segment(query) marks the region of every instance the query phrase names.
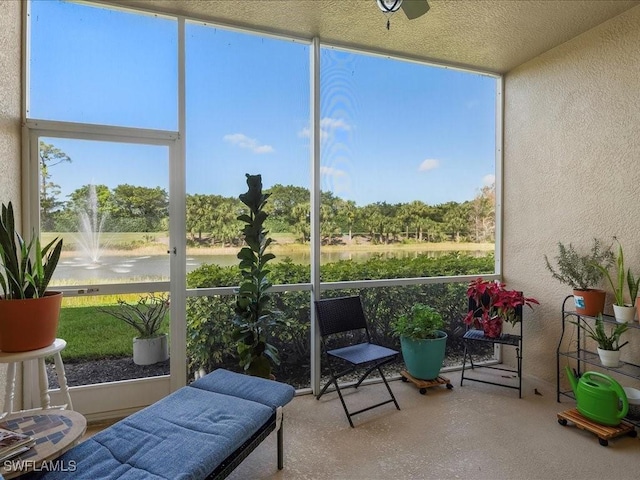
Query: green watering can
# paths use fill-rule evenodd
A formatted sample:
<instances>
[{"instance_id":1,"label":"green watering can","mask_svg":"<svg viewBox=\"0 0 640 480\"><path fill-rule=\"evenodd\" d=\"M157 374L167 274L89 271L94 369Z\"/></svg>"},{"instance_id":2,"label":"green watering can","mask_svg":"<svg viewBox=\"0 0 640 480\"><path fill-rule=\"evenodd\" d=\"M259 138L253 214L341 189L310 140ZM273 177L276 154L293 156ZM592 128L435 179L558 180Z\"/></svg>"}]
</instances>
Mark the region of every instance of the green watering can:
<instances>
[{"instance_id":1,"label":"green watering can","mask_svg":"<svg viewBox=\"0 0 640 480\"><path fill-rule=\"evenodd\" d=\"M585 417L603 425L617 426L627 414L629 406L626 394L622 386L615 380L607 375L593 371L584 372L578 380L571 370L567 365L566 372L577 401L577 410Z\"/></svg>"}]
</instances>

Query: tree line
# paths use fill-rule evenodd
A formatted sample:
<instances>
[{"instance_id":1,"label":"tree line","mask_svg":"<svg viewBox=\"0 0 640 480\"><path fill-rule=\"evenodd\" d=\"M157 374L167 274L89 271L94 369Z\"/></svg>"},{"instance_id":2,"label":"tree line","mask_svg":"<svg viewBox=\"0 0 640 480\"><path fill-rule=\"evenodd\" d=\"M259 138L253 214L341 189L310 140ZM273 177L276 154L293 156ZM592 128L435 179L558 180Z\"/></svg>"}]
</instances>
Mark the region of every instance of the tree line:
<instances>
[{"instance_id":1,"label":"tree line","mask_svg":"<svg viewBox=\"0 0 640 480\"><path fill-rule=\"evenodd\" d=\"M430 205L418 200L406 203L378 202L358 207L354 201L341 199L330 192L321 192L320 221L321 236L323 244L337 244L358 236L374 244L392 244L402 242L493 242L495 238L495 190L493 185L482 188L473 200ZM159 232L168 230L168 192L164 189L122 184L112 189L105 185L95 185L98 215L104 220L101 230L115 232ZM240 225L236 218L245 209L238 198L211 194L188 194L186 198L186 213L187 237L190 244L197 246L235 246L241 244ZM62 199L59 186L52 181L50 167L71 160L67 155L52 145L40 141L40 158L41 180L40 188L41 224L43 231L78 231L78 212L88 208L89 184L77 189ZM265 191L271 195L266 207L269 214L266 225L270 232L291 234L300 244L310 240L310 191L304 187L277 184Z\"/></svg>"}]
</instances>

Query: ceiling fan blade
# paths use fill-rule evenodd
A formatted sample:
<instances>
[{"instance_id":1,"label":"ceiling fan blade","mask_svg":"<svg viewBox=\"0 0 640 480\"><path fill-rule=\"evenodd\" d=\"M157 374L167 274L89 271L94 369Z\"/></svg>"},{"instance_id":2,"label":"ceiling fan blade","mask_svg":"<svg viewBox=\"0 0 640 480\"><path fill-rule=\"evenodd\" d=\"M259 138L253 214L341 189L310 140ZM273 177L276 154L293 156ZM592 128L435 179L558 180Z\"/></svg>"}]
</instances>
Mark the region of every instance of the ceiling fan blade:
<instances>
[{"instance_id":1,"label":"ceiling fan blade","mask_svg":"<svg viewBox=\"0 0 640 480\"><path fill-rule=\"evenodd\" d=\"M427 0L404 0L401 5L401 7L408 19L412 20L421 16L427 13L430 8Z\"/></svg>"}]
</instances>

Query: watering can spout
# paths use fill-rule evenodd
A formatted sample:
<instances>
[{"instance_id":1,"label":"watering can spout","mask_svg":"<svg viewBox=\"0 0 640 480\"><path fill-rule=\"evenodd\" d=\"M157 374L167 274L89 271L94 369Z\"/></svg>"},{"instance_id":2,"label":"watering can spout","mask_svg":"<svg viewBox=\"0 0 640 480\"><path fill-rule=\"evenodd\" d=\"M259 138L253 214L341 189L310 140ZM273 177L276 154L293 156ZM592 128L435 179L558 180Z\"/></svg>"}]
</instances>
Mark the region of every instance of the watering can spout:
<instances>
[{"instance_id":1,"label":"watering can spout","mask_svg":"<svg viewBox=\"0 0 640 480\"><path fill-rule=\"evenodd\" d=\"M576 377L573 372L568 365L564 368L566 369L567 376L571 385L573 392L577 399L578 382Z\"/></svg>"}]
</instances>

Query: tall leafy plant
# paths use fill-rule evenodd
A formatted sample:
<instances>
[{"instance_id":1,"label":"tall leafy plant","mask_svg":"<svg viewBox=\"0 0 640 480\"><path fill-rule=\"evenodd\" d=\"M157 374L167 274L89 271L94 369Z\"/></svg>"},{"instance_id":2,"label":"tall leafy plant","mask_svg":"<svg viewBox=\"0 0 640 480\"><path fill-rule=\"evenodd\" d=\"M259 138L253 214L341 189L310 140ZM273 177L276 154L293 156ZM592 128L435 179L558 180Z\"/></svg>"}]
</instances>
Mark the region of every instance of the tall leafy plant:
<instances>
[{"instance_id":1,"label":"tall leafy plant","mask_svg":"<svg viewBox=\"0 0 640 480\"><path fill-rule=\"evenodd\" d=\"M56 238L42 248L39 238L34 232L28 242L16 231L14 213L12 203L9 201L8 205L2 204L2 211L0 217L0 260L2 264L2 274L0 274L0 283L6 300L38 298L43 296L55 270L61 253L63 240Z\"/></svg>"},{"instance_id":2,"label":"tall leafy plant","mask_svg":"<svg viewBox=\"0 0 640 480\"><path fill-rule=\"evenodd\" d=\"M279 365L280 362L277 349L268 342L272 328L280 322L276 312L270 310L271 295L267 292L272 286L268 276L270 272L266 264L275 258L274 254L265 252L272 241L263 225L268 215L264 210L269 194L263 193L261 175L252 175L246 174L248 191L239 196L242 203L248 207L249 212L238 216L238 220L244 222L243 235L246 244L237 255L240 260L239 266L243 279L239 287L235 305L234 330L232 334L240 360L240 366L251 375L269 378L271 374L271 364Z\"/></svg>"},{"instance_id":3,"label":"tall leafy plant","mask_svg":"<svg viewBox=\"0 0 640 480\"><path fill-rule=\"evenodd\" d=\"M625 306L624 297L624 292L625 286L628 288L631 300L630 305L634 307L640 284L640 278L636 279L630 269L625 270L625 266L623 250L621 244L615 236L614 239L618 244L618 249L615 261L616 265L616 269L615 282L608 269L600 265L595 265L606 278L613 290L615 301L615 305L621 306Z\"/></svg>"}]
</instances>

